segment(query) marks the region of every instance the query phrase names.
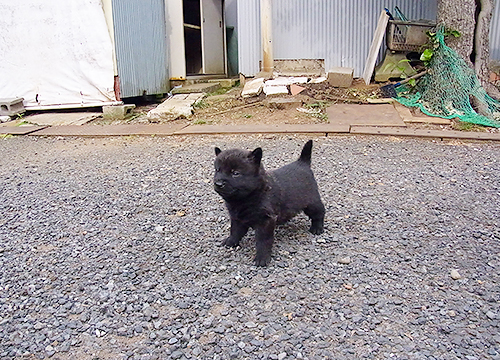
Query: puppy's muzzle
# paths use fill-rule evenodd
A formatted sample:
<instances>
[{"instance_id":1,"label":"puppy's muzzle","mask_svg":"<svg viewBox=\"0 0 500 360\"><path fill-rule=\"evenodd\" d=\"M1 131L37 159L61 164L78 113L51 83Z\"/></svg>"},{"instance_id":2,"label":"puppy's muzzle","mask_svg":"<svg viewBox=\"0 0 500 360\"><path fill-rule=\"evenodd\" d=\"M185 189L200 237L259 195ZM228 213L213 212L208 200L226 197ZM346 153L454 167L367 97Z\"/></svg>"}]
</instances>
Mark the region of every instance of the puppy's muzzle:
<instances>
[{"instance_id":1,"label":"puppy's muzzle","mask_svg":"<svg viewBox=\"0 0 500 360\"><path fill-rule=\"evenodd\" d=\"M224 188L226 184L225 185L225 181L221 180L216 180L214 183L214 184L217 190L218 189L222 189Z\"/></svg>"}]
</instances>

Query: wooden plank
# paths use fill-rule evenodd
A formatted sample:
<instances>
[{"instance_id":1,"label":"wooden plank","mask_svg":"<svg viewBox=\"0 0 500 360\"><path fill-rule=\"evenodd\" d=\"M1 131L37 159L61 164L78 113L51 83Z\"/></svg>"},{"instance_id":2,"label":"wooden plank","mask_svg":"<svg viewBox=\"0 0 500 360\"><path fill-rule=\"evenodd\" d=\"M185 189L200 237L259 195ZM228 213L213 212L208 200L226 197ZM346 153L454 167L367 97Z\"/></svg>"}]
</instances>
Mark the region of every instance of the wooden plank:
<instances>
[{"instance_id":1,"label":"wooden plank","mask_svg":"<svg viewBox=\"0 0 500 360\"><path fill-rule=\"evenodd\" d=\"M412 129L406 128L394 128L370 126L351 126L350 132L353 134L376 135L399 136L421 137L426 138L456 139L467 140L485 140L500 141L500 133L474 132L461 131L443 130Z\"/></svg>"},{"instance_id":2,"label":"wooden plank","mask_svg":"<svg viewBox=\"0 0 500 360\"><path fill-rule=\"evenodd\" d=\"M349 125L325 124L281 124L277 125L257 124L248 124L246 125L191 125L175 132L175 135L200 134L240 134L263 133L319 133L323 134L330 133L349 133Z\"/></svg>"},{"instance_id":3,"label":"wooden plank","mask_svg":"<svg viewBox=\"0 0 500 360\"><path fill-rule=\"evenodd\" d=\"M380 15L375 33L370 48L369 55L368 55L363 74L363 78L367 86L370 82L378 55L386 29L388 22L389 18L384 9Z\"/></svg>"}]
</instances>

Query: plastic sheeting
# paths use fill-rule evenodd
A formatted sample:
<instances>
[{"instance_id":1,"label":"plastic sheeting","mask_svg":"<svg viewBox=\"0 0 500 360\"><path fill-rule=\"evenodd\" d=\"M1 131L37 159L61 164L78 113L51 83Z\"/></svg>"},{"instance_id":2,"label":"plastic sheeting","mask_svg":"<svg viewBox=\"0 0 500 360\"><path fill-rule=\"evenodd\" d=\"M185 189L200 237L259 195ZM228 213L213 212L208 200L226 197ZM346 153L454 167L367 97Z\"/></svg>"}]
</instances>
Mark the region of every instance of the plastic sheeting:
<instances>
[{"instance_id":1,"label":"plastic sheeting","mask_svg":"<svg viewBox=\"0 0 500 360\"><path fill-rule=\"evenodd\" d=\"M100 0L73 0L69 1L49 0L26 0L20 1L0 0L0 28L2 32L0 38L0 98L24 98L24 104L27 109L41 109L45 108L97 106L116 101L114 90L114 78L112 44L107 27L103 10Z\"/></svg>"}]
</instances>

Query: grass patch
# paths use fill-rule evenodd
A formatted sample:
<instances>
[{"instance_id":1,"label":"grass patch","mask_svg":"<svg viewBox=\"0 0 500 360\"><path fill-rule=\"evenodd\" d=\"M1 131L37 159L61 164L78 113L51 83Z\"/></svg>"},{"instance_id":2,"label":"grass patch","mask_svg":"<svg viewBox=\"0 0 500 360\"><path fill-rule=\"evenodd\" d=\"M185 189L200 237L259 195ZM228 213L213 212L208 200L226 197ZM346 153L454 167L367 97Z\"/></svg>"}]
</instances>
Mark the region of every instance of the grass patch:
<instances>
[{"instance_id":1,"label":"grass patch","mask_svg":"<svg viewBox=\"0 0 500 360\"><path fill-rule=\"evenodd\" d=\"M200 100L193 104L193 108L198 109L205 109L211 106L210 105L204 98Z\"/></svg>"},{"instance_id":2,"label":"grass patch","mask_svg":"<svg viewBox=\"0 0 500 360\"><path fill-rule=\"evenodd\" d=\"M483 126L477 124L461 121L457 121L459 122L453 122L452 128L455 130L461 131L476 132L485 132L487 129Z\"/></svg>"},{"instance_id":3,"label":"grass patch","mask_svg":"<svg viewBox=\"0 0 500 360\"><path fill-rule=\"evenodd\" d=\"M217 90L213 92L207 93L207 97L219 95L222 95L226 93L233 88L229 87L226 87L228 88L220 88Z\"/></svg>"},{"instance_id":4,"label":"grass patch","mask_svg":"<svg viewBox=\"0 0 500 360\"><path fill-rule=\"evenodd\" d=\"M213 122L208 120L202 119L197 119L192 122L193 125L201 125L210 124Z\"/></svg>"}]
</instances>

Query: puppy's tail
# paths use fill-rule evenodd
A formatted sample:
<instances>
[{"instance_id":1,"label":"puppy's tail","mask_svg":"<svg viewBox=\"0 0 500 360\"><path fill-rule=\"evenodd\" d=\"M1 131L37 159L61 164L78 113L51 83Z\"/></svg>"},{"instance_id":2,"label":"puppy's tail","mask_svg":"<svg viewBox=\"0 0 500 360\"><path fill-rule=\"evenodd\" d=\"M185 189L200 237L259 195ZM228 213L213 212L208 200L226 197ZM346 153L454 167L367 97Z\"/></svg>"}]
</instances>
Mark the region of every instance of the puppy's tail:
<instances>
[{"instance_id":1,"label":"puppy's tail","mask_svg":"<svg viewBox=\"0 0 500 360\"><path fill-rule=\"evenodd\" d=\"M301 153L299 160L299 161L307 164L310 165L311 163L312 146L313 142L312 140L309 140L304 146Z\"/></svg>"}]
</instances>

